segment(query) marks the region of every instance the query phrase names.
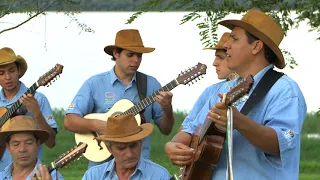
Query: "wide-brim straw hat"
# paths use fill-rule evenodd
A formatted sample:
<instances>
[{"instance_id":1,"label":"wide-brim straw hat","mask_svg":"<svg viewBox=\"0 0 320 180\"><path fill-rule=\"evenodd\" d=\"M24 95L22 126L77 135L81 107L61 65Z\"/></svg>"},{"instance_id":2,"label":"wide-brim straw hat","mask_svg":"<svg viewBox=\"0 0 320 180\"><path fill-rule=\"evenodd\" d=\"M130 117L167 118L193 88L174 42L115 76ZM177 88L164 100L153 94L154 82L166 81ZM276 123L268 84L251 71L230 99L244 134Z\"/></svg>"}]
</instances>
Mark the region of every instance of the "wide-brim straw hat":
<instances>
[{"instance_id":1,"label":"wide-brim straw hat","mask_svg":"<svg viewBox=\"0 0 320 180\"><path fill-rule=\"evenodd\" d=\"M260 11L256 9L251 9L243 16L241 20L224 20L218 23L232 30L235 27L239 27L250 33L260 39L267 46L273 51L277 58L276 61L275 66L279 68L279 69L283 69L285 67L285 63L283 55L279 47L280 44L284 36L284 33L280 25L269 16L263 12Z\"/></svg>"},{"instance_id":2,"label":"wide-brim straw hat","mask_svg":"<svg viewBox=\"0 0 320 180\"><path fill-rule=\"evenodd\" d=\"M15 117L9 120L1 127L0 138L0 146L6 147L5 146L7 137L13 134L18 133L30 133L35 134L38 138L39 136L40 142L41 144L47 141L49 137L50 133L47 131L38 129L36 125L36 123L34 119L29 116L15 116Z\"/></svg>"},{"instance_id":3,"label":"wide-brim straw hat","mask_svg":"<svg viewBox=\"0 0 320 180\"><path fill-rule=\"evenodd\" d=\"M119 48L124 49L137 53L149 53L154 51L155 49L156 48L148 47L144 47L142 39L138 30L134 29L125 29L118 32L117 32L114 45L109 45L104 48L104 51L108 54L112 56L113 54L113 49L118 47Z\"/></svg>"},{"instance_id":4,"label":"wide-brim straw hat","mask_svg":"<svg viewBox=\"0 0 320 180\"><path fill-rule=\"evenodd\" d=\"M20 78L24 75L27 70L28 67L26 62L24 58L22 56L18 55L16 55L14 51L11 48L5 47L1 49L0 50L0 66L12 63L18 63L18 64L20 71L19 78Z\"/></svg>"},{"instance_id":5,"label":"wide-brim straw hat","mask_svg":"<svg viewBox=\"0 0 320 180\"><path fill-rule=\"evenodd\" d=\"M140 140L146 137L152 133L154 126L150 123L145 123L139 126L133 114L130 114L126 115L120 115L116 117L109 117L107 121L107 124L106 129L104 135L101 135L96 138L97 140L115 142L120 142L124 143L128 142L132 142Z\"/></svg>"},{"instance_id":6,"label":"wide-brim straw hat","mask_svg":"<svg viewBox=\"0 0 320 180\"><path fill-rule=\"evenodd\" d=\"M230 38L230 34L229 32L225 32L221 37L216 46L214 47L204 48L204 50L225 50L224 45L229 39Z\"/></svg>"}]
</instances>

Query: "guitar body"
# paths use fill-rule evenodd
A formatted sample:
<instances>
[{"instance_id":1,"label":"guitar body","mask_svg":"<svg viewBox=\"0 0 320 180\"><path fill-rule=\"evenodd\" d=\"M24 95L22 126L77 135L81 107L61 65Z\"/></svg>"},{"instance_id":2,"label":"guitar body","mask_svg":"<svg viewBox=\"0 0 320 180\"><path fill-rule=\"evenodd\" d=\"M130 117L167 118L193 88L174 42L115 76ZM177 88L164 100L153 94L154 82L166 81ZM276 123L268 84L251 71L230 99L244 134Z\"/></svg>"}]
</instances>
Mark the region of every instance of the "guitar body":
<instances>
[{"instance_id":1,"label":"guitar body","mask_svg":"<svg viewBox=\"0 0 320 180\"><path fill-rule=\"evenodd\" d=\"M199 125L196 130L191 140L191 143L189 147L194 149L195 151L193 162L180 170L180 174L179 176L181 180L195 180L197 179L206 180L210 179L213 168L217 165L222 151L226 136L226 128L215 124L213 121L206 119L203 125ZM230 106L244 95L249 93L249 92L252 87L254 80L252 75L248 75L248 77L240 81L240 83L231 89L228 93L224 94L222 101L226 106Z\"/></svg>"},{"instance_id":2,"label":"guitar body","mask_svg":"<svg viewBox=\"0 0 320 180\"><path fill-rule=\"evenodd\" d=\"M0 117L4 116L2 115L5 114L7 112L7 108L3 107L0 107ZM1 147L0 145L0 160L1 160L5 151L6 147ZM2 131L2 129L6 129L8 125L7 121L3 126L0 127L0 131Z\"/></svg>"},{"instance_id":3,"label":"guitar body","mask_svg":"<svg viewBox=\"0 0 320 180\"><path fill-rule=\"evenodd\" d=\"M204 126L199 126L193 136L191 141L190 148L193 148L195 151L195 155L192 163L184 168L181 178L183 180L194 180L198 179L209 180L212 172L213 167L217 165L223 146L225 140L224 136L225 132L224 132L223 128L218 128L213 124L211 124L212 128L208 130L207 136L206 134L200 143L201 134L204 130ZM207 124L210 120L206 120L205 124Z\"/></svg>"},{"instance_id":4,"label":"guitar body","mask_svg":"<svg viewBox=\"0 0 320 180\"><path fill-rule=\"evenodd\" d=\"M108 150L105 144L102 142L95 140L95 136L94 133L83 134L75 133L75 140L77 144L81 142L85 143L88 145L86 149L86 152L82 155L85 157L89 160L95 162L101 162L105 160L109 157L111 156L111 154ZM126 99L122 99L122 100L117 101L110 110L106 113L94 113L84 116L84 118L89 119L98 119L107 122L107 121L110 116L112 117L120 114L124 112L130 108L135 105L131 102L132 101ZM137 121L138 125L142 124L141 123L141 119L139 114L138 113L135 117Z\"/></svg>"},{"instance_id":5,"label":"guitar body","mask_svg":"<svg viewBox=\"0 0 320 180\"><path fill-rule=\"evenodd\" d=\"M0 107L0 117L1 117L7 112L7 108L3 107ZM4 125L0 127L0 131L2 131L2 129L6 129L8 127L6 127L8 123L7 122L3 124Z\"/></svg>"}]
</instances>

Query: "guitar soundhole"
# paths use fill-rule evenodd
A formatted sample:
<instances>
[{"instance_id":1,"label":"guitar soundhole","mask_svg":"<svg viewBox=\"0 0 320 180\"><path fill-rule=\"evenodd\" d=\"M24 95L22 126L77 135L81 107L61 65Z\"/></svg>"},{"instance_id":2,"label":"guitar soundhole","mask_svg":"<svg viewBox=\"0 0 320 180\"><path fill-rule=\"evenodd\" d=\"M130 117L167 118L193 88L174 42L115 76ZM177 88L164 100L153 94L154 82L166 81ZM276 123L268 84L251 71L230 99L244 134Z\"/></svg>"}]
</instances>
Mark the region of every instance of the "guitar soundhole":
<instances>
[{"instance_id":1,"label":"guitar soundhole","mask_svg":"<svg viewBox=\"0 0 320 180\"><path fill-rule=\"evenodd\" d=\"M99 150L102 150L103 148L101 145L101 141L96 139L97 136L98 138L98 133L94 132L91 133L94 135L94 139L96 140L99 147L100 147Z\"/></svg>"},{"instance_id":2,"label":"guitar soundhole","mask_svg":"<svg viewBox=\"0 0 320 180\"><path fill-rule=\"evenodd\" d=\"M123 115L123 112L118 111L116 112L115 112L110 116L115 117L116 117L120 115Z\"/></svg>"}]
</instances>

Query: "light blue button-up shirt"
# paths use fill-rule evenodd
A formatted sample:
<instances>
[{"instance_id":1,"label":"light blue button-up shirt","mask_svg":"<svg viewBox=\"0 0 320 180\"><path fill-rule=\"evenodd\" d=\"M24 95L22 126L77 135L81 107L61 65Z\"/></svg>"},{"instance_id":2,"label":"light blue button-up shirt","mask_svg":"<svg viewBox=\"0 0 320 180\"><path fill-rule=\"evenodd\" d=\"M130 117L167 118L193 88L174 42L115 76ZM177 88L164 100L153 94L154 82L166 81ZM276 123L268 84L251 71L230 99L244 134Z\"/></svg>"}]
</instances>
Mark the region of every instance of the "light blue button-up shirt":
<instances>
[{"instance_id":1,"label":"light blue button-up shirt","mask_svg":"<svg viewBox=\"0 0 320 180\"><path fill-rule=\"evenodd\" d=\"M134 74L132 81L126 86L119 80L114 72L114 67L111 70L94 76L85 81L73 100L66 112L66 114L72 113L80 115L82 117L88 114L95 113L105 113L109 111L116 102L122 99L127 99L131 101L135 104L139 102L140 100L137 90L136 83L136 77ZM160 104L155 102L149 106L145 109L144 114L146 121L149 122L153 119L155 124L159 127L160 120L163 114ZM160 84L155 78L151 76L147 76L147 97L153 93L161 88ZM150 136L146 137L148 138L144 138L142 148L142 156L147 159L151 158L150 157ZM89 162L89 167L100 163Z\"/></svg>"},{"instance_id":2,"label":"light blue button-up shirt","mask_svg":"<svg viewBox=\"0 0 320 180\"><path fill-rule=\"evenodd\" d=\"M4 170L0 172L0 179L3 180L12 180L12 173L13 163L11 162ZM55 170L50 173L50 174L52 178L52 180L64 180L63 176L57 171ZM36 166L37 166L41 163L40 162L38 159ZM34 175L35 173L33 170L30 174L30 175ZM31 180L30 176L29 176L25 179L27 180Z\"/></svg>"},{"instance_id":3,"label":"light blue button-up shirt","mask_svg":"<svg viewBox=\"0 0 320 180\"><path fill-rule=\"evenodd\" d=\"M36 92L34 96L35 98L38 102L40 109L41 112L49 126L53 128L58 128L55 120L53 114L51 107L48 100L45 96L45 95L39 92ZM24 83L20 82L20 88L18 92L14 97L14 98L9 101L4 95L4 93L3 89L1 90L0 95L0 107L4 107L9 108L17 101L18 101L21 96L26 92L28 88L26 87ZM0 172L12 162L12 158L10 154L6 149L2 158L0 161ZM33 117L31 113L27 111L25 107L21 106L18 111L19 114L25 114L25 115ZM40 161L41 163L42 157L42 146L41 144L38 152L37 157Z\"/></svg>"},{"instance_id":4,"label":"light blue button-up shirt","mask_svg":"<svg viewBox=\"0 0 320 180\"><path fill-rule=\"evenodd\" d=\"M168 171L163 167L149 160L145 159L141 157L137 165L137 167L133 174L130 176L129 180L169 180L171 177ZM115 163L113 158L111 161L92 167L91 168L87 170L82 179L83 180L118 180L118 177L116 172L115 171Z\"/></svg>"},{"instance_id":5,"label":"light blue button-up shirt","mask_svg":"<svg viewBox=\"0 0 320 180\"><path fill-rule=\"evenodd\" d=\"M299 175L300 145L300 134L306 113L306 105L304 97L297 83L285 75L276 82L266 95L251 111L247 116L254 121L262 125L272 128L276 131L278 138L280 152L280 156L271 155L262 151L254 146L243 136L235 129L233 133L233 175L236 180L291 180L298 179ZM209 99L200 111L195 120L184 125L183 131L193 134L198 126L204 122L206 118L209 109L217 103L220 99L217 94ZM218 164L213 170L212 179L226 179L226 155L225 148L223 148ZM254 76L254 84L249 94L251 93L263 76L274 65L269 65ZM224 83L219 90L220 93L226 93L240 79L236 79L231 83ZM245 100L238 102L236 107L239 111L243 107Z\"/></svg>"},{"instance_id":6,"label":"light blue button-up shirt","mask_svg":"<svg viewBox=\"0 0 320 180\"><path fill-rule=\"evenodd\" d=\"M222 86L225 83L229 83L225 80L218 83L212 85L206 88L201 94L195 103L193 107L186 117L182 124L182 126L187 126L187 124L193 121L195 121L194 120L205 104L209 99L212 95L216 95L219 91L219 90Z\"/></svg>"}]
</instances>

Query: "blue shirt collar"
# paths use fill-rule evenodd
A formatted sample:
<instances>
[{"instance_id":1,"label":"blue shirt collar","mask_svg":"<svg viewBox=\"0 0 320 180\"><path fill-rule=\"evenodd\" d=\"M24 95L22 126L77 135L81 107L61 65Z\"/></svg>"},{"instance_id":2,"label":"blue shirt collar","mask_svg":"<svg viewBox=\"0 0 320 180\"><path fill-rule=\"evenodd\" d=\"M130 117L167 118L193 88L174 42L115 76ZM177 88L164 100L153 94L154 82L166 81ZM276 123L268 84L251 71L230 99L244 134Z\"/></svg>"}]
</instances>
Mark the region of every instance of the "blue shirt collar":
<instances>
[{"instance_id":1,"label":"blue shirt collar","mask_svg":"<svg viewBox=\"0 0 320 180\"><path fill-rule=\"evenodd\" d=\"M19 99L22 94L26 92L28 88L27 88L23 82L19 81L20 82L20 86L19 90L12 100ZM2 87L0 94L0 99L6 101L7 99L4 94L4 90ZM20 97L17 97L18 96Z\"/></svg>"},{"instance_id":2,"label":"blue shirt collar","mask_svg":"<svg viewBox=\"0 0 320 180\"><path fill-rule=\"evenodd\" d=\"M108 167L107 165L104 171L106 176L109 174L109 176L112 180L112 178L115 174L115 161L113 158L108 165ZM144 175L145 168L143 167L146 167L145 164L144 160L143 162L143 157L140 157L139 161L137 165L137 167L133 174L130 176L134 176L139 170L142 175L143 179L145 179L145 173Z\"/></svg>"},{"instance_id":3,"label":"blue shirt collar","mask_svg":"<svg viewBox=\"0 0 320 180\"><path fill-rule=\"evenodd\" d=\"M258 73L253 77L254 79L254 83L252 89L252 90L255 89L255 88L264 75L269 69L274 68L274 66L275 65L271 64L267 66Z\"/></svg>"},{"instance_id":4,"label":"blue shirt collar","mask_svg":"<svg viewBox=\"0 0 320 180\"><path fill-rule=\"evenodd\" d=\"M120 81L116 75L114 70L115 66L109 71L110 77L110 82L112 85L118 80L120 83L121 81L121 79ZM136 73L135 73L131 81L132 82L136 80Z\"/></svg>"},{"instance_id":5,"label":"blue shirt collar","mask_svg":"<svg viewBox=\"0 0 320 180\"><path fill-rule=\"evenodd\" d=\"M12 161L3 171L5 174L5 178L6 176L9 180L10 178L8 177L12 177L12 173L13 163ZM41 163L39 159L37 159L37 161L36 166L37 166ZM34 174L35 173L34 170L29 174ZM27 179L31 179L30 178L28 175Z\"/></svg>"}]
</instances>

